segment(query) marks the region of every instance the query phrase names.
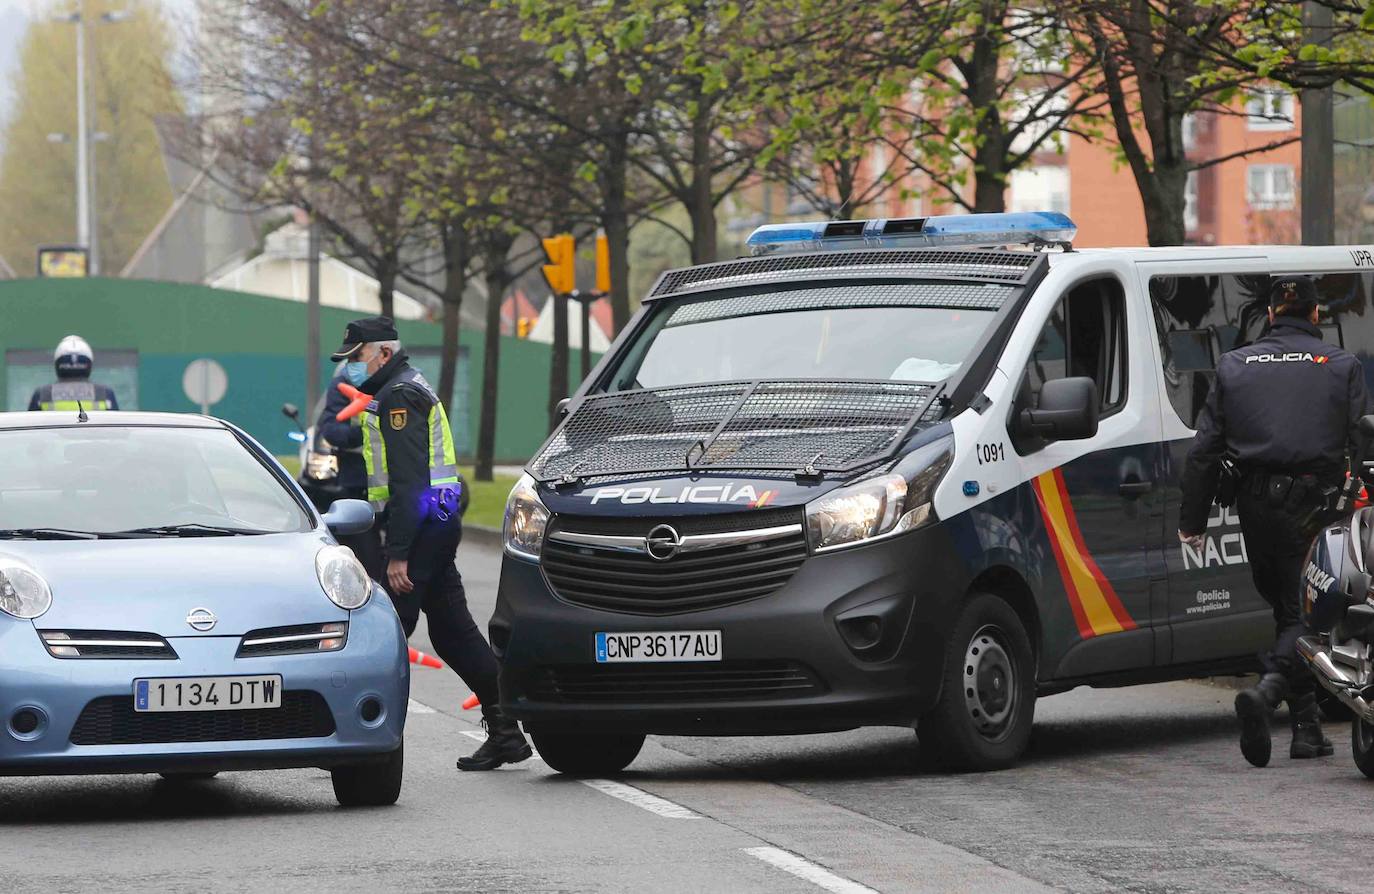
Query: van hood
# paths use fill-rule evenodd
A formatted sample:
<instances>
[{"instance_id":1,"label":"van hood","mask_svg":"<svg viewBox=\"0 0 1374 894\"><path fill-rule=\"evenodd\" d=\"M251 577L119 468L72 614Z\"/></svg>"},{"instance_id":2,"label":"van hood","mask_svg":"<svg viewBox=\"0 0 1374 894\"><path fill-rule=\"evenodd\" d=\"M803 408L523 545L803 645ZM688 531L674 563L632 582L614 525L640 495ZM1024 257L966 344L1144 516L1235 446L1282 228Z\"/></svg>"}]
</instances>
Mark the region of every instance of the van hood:
<instances>
[{"instance_id":1,"label":"van hood","mask_svg":"<svg viewBox=\"0 0 1374 894\"><path fill-rule=\"evenodd\" d=\"M562 515L631 517L703 515L733 513L801 506L846 483L838 479L800 482L790 477L753 477L725 474L696 474L692 475L643 477L618 481L604 481L570 487L539 486L540 498L552 513Z\"/></svg>"},{"instance_id":2,"label":"van hood","mask_svg":"<svg viewBox=\"0 0 1374 894\"><path fill-rule=\"evenodd\" d=\"M20 557L48 581L54 599L50 609L34 621L36 628L144 632L166 637L239 636L253 629L297 624L347 620L348 612L335 605L320 588L314 564L316 552L333 541L323 531L245 536L72 541L0 541L0 553ZM212 630L198 631L188 624L186 615L196 608L208 609L218 619Z\"/></svg>"}]
</instances>

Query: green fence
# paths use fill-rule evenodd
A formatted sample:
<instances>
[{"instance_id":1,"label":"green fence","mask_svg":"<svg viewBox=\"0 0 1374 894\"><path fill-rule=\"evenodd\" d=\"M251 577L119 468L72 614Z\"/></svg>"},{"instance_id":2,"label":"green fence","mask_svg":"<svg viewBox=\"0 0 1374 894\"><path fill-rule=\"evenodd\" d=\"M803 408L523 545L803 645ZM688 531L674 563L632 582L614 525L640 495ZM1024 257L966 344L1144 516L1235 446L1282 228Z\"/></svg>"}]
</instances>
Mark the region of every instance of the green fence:
<instances>
[{"instance_id":1,"label":"green fence","mask_svg":"<svg viewBox=\"0 0 1374 894\"><path fill-rule=\"evenodd\" d=\"M95 278L0 281L0 345L5 363L0 368L0 391L8 410L23 410L34 385L52 379L51 352L61 337L75 332L90 341L96 353L95 379L115 387L122 402L141 410L199 412L182 390L182 374L190 361L207 356L221 363L229 384L224 399L211 407L210 412L243 427L276 453L292 453L291 423L279 413L283 402L303 404L305 384L305 306L301 303L192 285L147 281ZM550 354L549 346L503 336L496 449L497 462L522 462L537 449L545 434ZM482 333L462 332L458 379L448 405L456 441L466 454L476 442L483 359ZM437 386L441 332L438 324L401 321L397 327L416 365ZM355 312L321 308L321 339L325 352L337 344ZM328 382L333 366L324 355L320 360L322 383ZM577 382L577 353L573 351L570 381Z\"/></svg>"}]
</instances>

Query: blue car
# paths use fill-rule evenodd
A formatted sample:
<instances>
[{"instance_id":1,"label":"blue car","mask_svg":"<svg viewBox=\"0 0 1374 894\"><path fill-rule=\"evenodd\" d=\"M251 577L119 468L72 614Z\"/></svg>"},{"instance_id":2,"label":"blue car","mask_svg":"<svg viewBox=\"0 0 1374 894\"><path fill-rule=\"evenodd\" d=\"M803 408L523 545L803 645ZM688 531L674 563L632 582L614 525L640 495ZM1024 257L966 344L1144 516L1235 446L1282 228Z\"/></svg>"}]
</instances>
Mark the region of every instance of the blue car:
<instances>
[{"instance_id":1,"label":"blue car","mask_svg":"<svg viewBox=\"0 0 1374 894\"><path fill-rule=\"evenodd\" d=\"M365 532L374 517L366 502L341 500L321 517L277 462L244 432L221 420L168 413L0 413L0 775L157 772L171 779L208 778L223 770L328 767L341 805L394 804L401 788L409 674L405 636L389 598L334 535Z\"/></svg>"}]
</instances>

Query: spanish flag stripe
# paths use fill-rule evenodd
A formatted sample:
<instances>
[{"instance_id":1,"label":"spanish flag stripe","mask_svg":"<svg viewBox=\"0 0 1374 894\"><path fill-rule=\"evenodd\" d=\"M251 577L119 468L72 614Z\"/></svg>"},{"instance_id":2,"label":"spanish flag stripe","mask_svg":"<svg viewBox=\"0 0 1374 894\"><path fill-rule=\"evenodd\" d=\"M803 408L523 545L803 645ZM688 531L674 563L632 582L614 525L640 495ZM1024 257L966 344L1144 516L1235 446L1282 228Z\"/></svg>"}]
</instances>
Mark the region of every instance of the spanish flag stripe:
<instances>
[{"instance_id":1,"label":"spanish flag stripe","mask_svg":"<svg viewBox=\"0 0 1374 894\"><path fill-rule=\"evenodd\" d=\"M1040 506L1042 517L1045 521L1048 536L1068 597L1069 604L1081 637L1088 638L1095 635L1071 582L1072 574L1060 545L1059 539L1051 526L1050 513L1047 508L1041 480L1038 478L1033 480L1033 488Z\"/></svg>"},{"instance_id":2,"label":"spanish flag stripe","mask_svg":"<svg viewBox=\"0 0 1374 894\"><path fill-rule=\"evenodd\" d=\"M1118 632L1136 627L1109 582L1087 550L1060 471L1054 470L1038 477L1034 483L1042 514L1068 596L1081 634L1085 637Z\"/></svg>"},{"instance_id":3,"label":"spanish flag stripe","mask_svg":"<svg viewBox=\"0 0 1374 894\"><path fill-rule=\"evenodd\" d=\"M1136 625L1122 604L1114 589L1086 546L1076 515L1063 478L1062 469L1056 469L1054 472L1064 508L1066 518L1076 546L1098 587L1098 591L1113 617L1123 630L1135 629Z\"/></svg>"}]
</instances>

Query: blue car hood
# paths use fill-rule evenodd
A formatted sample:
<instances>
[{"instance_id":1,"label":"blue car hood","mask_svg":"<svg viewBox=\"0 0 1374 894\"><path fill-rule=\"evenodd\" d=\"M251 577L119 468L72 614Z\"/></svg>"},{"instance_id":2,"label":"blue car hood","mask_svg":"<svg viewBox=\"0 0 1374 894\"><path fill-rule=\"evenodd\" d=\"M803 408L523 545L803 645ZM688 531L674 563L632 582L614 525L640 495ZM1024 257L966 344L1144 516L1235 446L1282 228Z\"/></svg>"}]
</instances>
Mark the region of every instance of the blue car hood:
<instances>
[{"instance_id":1,"label":"blue car hood","mask_svg":"<svg viewBox=\"0 0 1374 894\"><path fill-rule=\"evenodd\" d=\"M321 532L245 536L78 541L0 541L0 553L19 556L47 579L53 594L53 606L33 623L40 629L113 630L154 633L167 637L240 635L252 629L347 619L348 613L329 600L319 584L314 565L316 552L331 541ZM213 629L199 633L185 619L194 608L208 609L219 619Z\"/></svg>"}]
</instances>

